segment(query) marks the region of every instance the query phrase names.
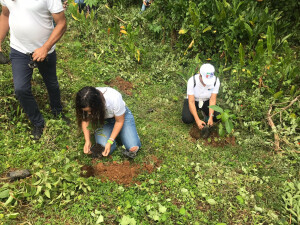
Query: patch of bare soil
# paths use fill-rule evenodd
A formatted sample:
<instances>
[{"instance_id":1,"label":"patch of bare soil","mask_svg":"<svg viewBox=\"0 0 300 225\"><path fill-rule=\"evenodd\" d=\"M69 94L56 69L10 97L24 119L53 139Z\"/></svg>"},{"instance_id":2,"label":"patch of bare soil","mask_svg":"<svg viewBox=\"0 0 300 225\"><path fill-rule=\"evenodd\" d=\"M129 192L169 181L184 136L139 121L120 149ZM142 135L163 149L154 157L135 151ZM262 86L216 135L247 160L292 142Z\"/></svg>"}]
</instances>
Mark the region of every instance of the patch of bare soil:
<instances>
[{"instance_id":1,"label":"patch of bare soil","mask_svg":"<svg viewBox=\"0 0 300 225\"><path fill-rule=\"evenodd\" d=\"M103 162L98 163L93 166L88 166L86 165L81 168L81 177L89 177L94 176L104 181L107 180L114 181L119 184L124 184L122 185L128 186L134 183L140 183L134 180L140 173L145 172L151 173L161 164L161 160L160 160L155 156L151 156L148 160L141 165L139 165L126 161L119 163L115 161L107 163L101 163Z\"/></svg>"},{"instance_id":2,"label":"patch of bare soil","mask_svg":"<svg viewBox=\"0 0 300 225\"><path fill-rule=\"evenodd\" d=\"M120 76L116 77L113 81L112 79L110 82L105 83L105 84L110 86L112 87L116 87L121 91L130 96L132 96L132 94L133 84L131 82L127 81L126 81L122 78Z\"/></svg>"},{"instance_id":3,"label":"patch of bare soil","mask_svg":"<svg viewBox=\"0 0 300 225\"><path fill-rule=\"evenodd\" d=\"M224 137L220 137L218 133L215 129L212 129L212 131L210 134L209 138L202 138L201 131L198 127L194 124L189 133L193 140L203 139L205 144L205 145L209 145L215 147L223 147L227 145L231 145L234 146L235 144L235 138L234 136Z\"/></svg>"}]
</instances>

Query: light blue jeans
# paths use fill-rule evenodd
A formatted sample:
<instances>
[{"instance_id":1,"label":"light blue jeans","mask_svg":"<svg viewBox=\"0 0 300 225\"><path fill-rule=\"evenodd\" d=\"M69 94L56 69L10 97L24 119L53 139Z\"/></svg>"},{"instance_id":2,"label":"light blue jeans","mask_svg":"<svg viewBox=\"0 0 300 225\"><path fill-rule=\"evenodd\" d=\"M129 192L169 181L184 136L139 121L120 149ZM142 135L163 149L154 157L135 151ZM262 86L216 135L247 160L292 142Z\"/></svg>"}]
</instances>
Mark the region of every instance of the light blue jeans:
<instances>
[{"instance_id":1,"label":"light blue jeans","mask_svg":"<svg viewBox=\"0 0 300 225\"><path fill-rule=\"evenodd\" d=\"M145 6L143 2L142 5L141 11L145 11L149 6ZM146 0L146 2L150 2L150 0Z\"/></svg>"},{"instance_id":2,"label":"light blue jeans","mask_svg":"<svg viewBox=\"0 0 300 225\"><path fill-rule=\"evenodd\" d=\"M138 146L139 148L141 147L141 143L136 129L135 122L134 118L130 110L126 107L125 118L124 124L118 136L119 136L123 145L125 146L126 150L128 150L133 147ZM105 147L106 144L108 139L109 139L115 124L115 118L110 118L105 120L105 124L102 128L98 128L95 133L95 142ZM110 155L111 155L116 148L116 143L115 141L111 147Z\"/></svg>"}]
</instances>

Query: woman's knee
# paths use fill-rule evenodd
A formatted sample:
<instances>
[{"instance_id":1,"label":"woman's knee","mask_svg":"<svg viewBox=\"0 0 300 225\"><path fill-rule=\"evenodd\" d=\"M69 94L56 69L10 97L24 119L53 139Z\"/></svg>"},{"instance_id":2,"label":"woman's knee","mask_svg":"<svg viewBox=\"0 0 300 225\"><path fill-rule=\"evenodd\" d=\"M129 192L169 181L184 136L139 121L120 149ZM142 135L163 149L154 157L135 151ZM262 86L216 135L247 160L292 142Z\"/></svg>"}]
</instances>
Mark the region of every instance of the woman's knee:
<instances>
[{"instance_id":1,"label":"woman's knee","mask_svg":"<svg viewBox=\"0 0 300 225\"><path fill-rule=\"evenodd\" d=\"M134 152L138 151L140 147L138 146L133 146L135 147L131 147L129 150L129 151Z\"/></svg>"}]
</instances>

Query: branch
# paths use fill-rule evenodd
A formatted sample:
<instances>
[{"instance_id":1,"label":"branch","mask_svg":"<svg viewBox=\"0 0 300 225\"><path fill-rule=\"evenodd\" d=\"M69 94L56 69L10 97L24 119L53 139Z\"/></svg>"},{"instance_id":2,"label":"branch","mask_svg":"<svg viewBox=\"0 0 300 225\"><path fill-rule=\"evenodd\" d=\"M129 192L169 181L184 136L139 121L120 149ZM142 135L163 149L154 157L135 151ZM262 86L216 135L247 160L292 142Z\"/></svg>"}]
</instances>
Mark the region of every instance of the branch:
<instances>
[{"instance_id":1,"label":"branch","mask_svg":"<svg viewBox=\"0 0 300 225\"><path fill-rule=\"evenodd\" d=\"M267 114L267 119L268 123L270 126L274 134L274 143L275 151L279 151L281 149L280 146L280 138L277 132L276 126L275 125L272 119L272 117L278 114L279 112L281 116L282 111L283 111L291 107L300 97L300 95L299 95L289 103L289 105L283 108L278 112L277 112L272 115L271 114L273 108L273 104L271 104L269 110Z\"/></svg>"},{"instance_id":2,"label":"branch","mask_svg":"<svg viewBox=\"0 0 300 225\"><path fill-rule=\"evenodd\" d=\"M113 16L122 22L126 24L127 22L116 16Z\"/></svg>"},{"instance_id":3,"label":"branch","mask_svg":"<svg viewBox=\"0 0 300 225\"><path fill-rule=\"evenodd\" d=\"M285 110L291 107L300 97L300 95L298 95L295 99L291 101L289 105L283 108L278 112L277 112L270 116L272 117L279 113L280 113Z\"/></svg>"},{"instance_id":4,"label":"branch","mask_svg":"<svg viewBox=\"0 0 300 225\"><path fill-rule=\"evenodd\" d=\"M280 149L280 139L278 133L277 135L277 130L275 125L272 119L271 113L273 105L271 103L269 110L267 114L267 117L268 123L272 129L272 130L274 134L274 143L275 151L279 151Z\"/></svg>"}]
</instances>

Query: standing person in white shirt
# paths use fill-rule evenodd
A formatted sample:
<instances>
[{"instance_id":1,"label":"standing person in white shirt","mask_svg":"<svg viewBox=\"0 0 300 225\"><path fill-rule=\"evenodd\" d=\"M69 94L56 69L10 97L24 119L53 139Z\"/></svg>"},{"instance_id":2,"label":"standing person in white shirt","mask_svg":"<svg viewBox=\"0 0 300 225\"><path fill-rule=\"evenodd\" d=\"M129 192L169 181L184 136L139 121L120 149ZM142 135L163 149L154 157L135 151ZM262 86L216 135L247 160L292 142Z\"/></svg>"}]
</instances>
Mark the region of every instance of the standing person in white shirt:
<instances>
[{"instance_id":1,"label":"standing person in white shirt","mask_svg":"<svg viewBox=\"0 0 300 225\"><path fill-rule=\"evenodd\" d=\"M9 30L10 32L10 48L11 46L10 58L12 65L12 69L15 93L20 103L31 122L33 126L32 133L34 141L41 137L45 123L44 119L32 94L31 87L31 82L33 69L37 67L42 76L49 95L50 105L55 118L61 118L67 122L70 120L62 114L62 107L60 97L60 91L56 73L56 59L55 44L62 36L66 30L66 20L63 6L61 0L0 0L2 7L2 11L0 19L0 53L2 50L1 45L4 40ZM53 18L56 24L55 29L53 25Z\"/></svg>"},{"instance_id":2,"label":"standing person in white shirt","mask_svg":"<svg viewBox=\"0 0 300 225\"><path fill-rule=\"evenodd\" d=\"M189 79L187 85L187 97L184 101L182 113L182 121L187 124L192 123L195 121L200 131L205 125L212 126L214 122L219 121L216 117L219 113L208 107L209 106L216 105L217 95L219 91L220 84L220 80L215 75L215 69L213 65L207 63L202 65L198 74L196 74ZM204 115L204 119L202 121L199 117L197 112L198 110L202 111Z\"/></svg>"}]
</instances>

